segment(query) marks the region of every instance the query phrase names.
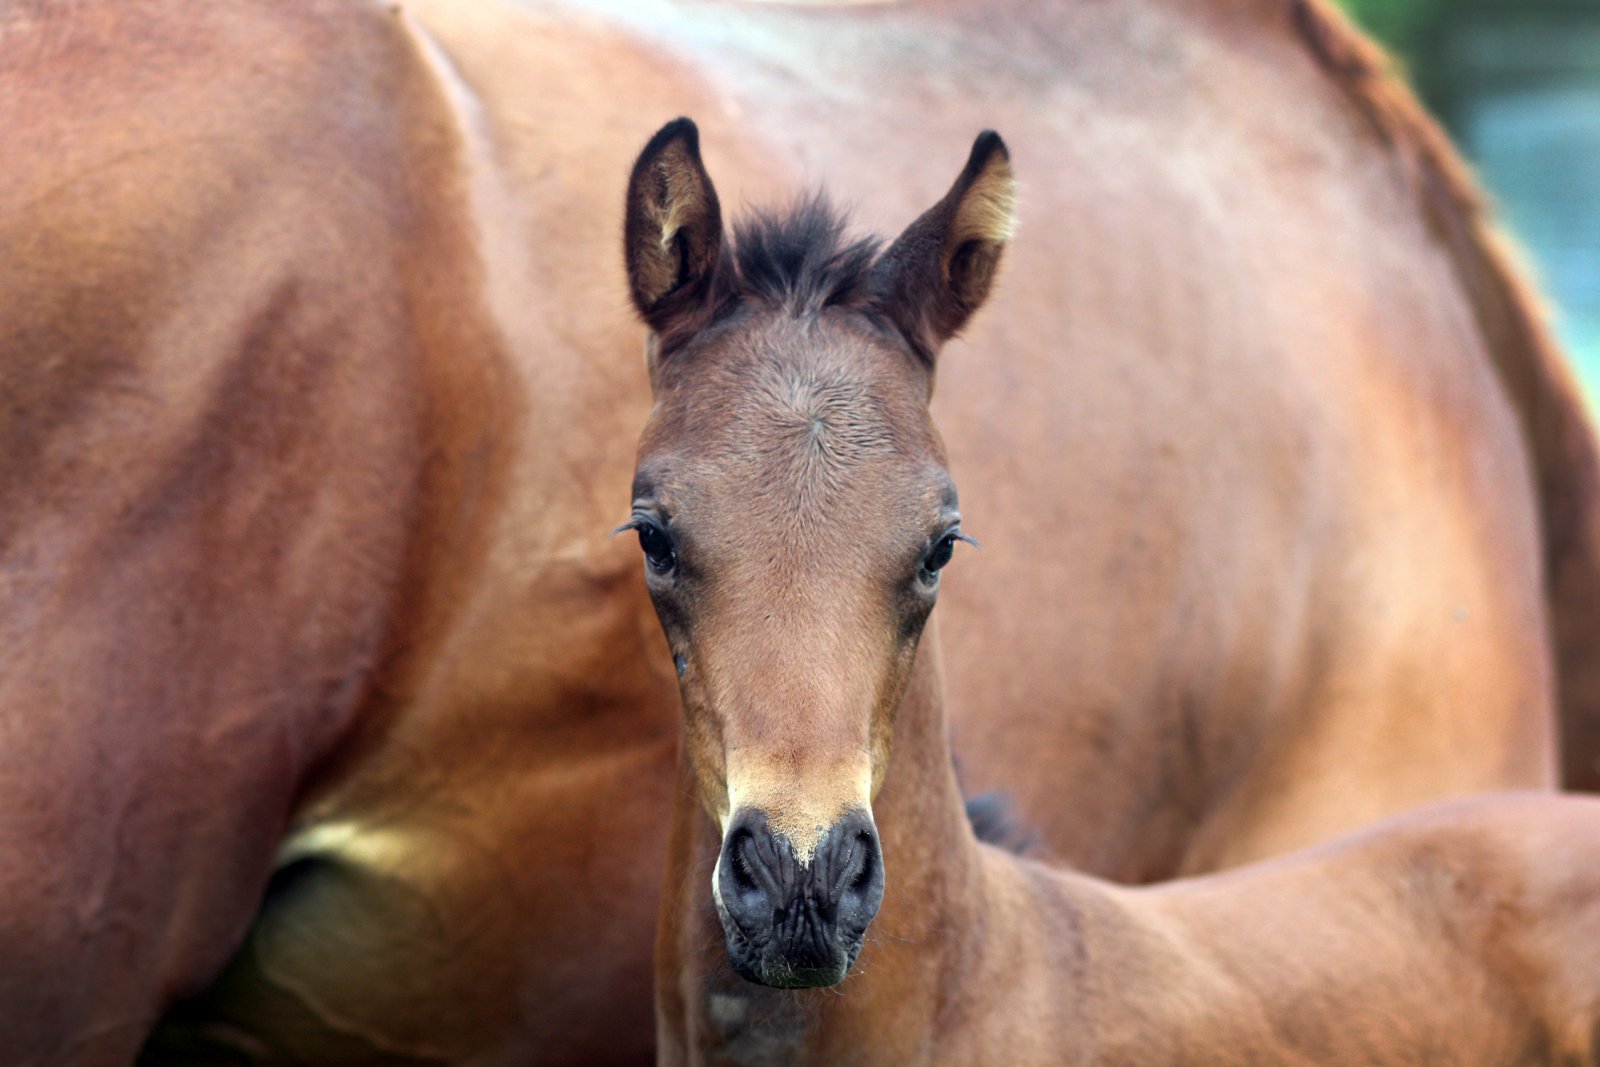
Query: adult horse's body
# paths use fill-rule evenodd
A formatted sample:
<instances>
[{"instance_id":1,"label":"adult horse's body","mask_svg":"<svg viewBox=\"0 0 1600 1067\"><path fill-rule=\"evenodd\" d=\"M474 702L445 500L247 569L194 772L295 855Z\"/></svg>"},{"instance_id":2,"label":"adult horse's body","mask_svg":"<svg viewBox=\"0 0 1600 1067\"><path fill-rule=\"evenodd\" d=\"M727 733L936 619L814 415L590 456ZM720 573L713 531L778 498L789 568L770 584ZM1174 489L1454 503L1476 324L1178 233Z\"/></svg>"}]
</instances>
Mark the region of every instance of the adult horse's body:
<instances>
[{"instance_id":1,"label":"adult horse's body","mask_svg":"<svg viewBox=\"0 0 1600 1067\"><path fill-rule=\"evenodd\" d=\"M973 788L1005 786L1055 856L1116 878L1147 878L1241 862L1443 793L1548 780L1554 687L1592 713L1593 444L1557 362L1441 150L1396 91L1375 80L1319 7L1290 3L937 4L820 11L721 4L560 7L418 2L402 13L353 0L206 6L140 2L0 6L0 117L8 178L0 187L0 382L6 462L0 481L0 1028L19 1062L123 1063L168 1002L198 992L246 937L226 975L164 1030L152 1061L199 1039L297 1061L622 1062L649 1059L649 947L676 738L675 682L627 545L611 540L648 401L615 253L615 209L639 134L675 112L701 115L725 192L759 198L823 173L859 195L863 223L899 223L943 186L947 149L984 125L1004 125L1025 173L1024 226L993 317L945 359L939 411L983 563L951 582L944 613L958 749Z\"/></svg>"}]
</instances>

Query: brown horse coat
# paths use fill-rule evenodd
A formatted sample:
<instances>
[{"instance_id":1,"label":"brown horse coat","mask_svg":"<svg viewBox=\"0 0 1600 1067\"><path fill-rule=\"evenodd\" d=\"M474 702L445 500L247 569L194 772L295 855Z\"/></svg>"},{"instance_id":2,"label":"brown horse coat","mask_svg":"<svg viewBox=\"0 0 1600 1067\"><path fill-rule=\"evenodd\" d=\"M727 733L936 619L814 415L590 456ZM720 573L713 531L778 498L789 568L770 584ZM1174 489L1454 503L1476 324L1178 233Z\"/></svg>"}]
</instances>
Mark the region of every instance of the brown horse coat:
<instances>
[{"instance_id":1,"label":"brown horse coat","mask_svg":"<svg viewBox=\"0 0 1600 1067\"><path fill-rule=\"evenodd\" d=\"M1574 709L1592 708L1594 448L1558 363L1430 129L1319 5L1292 2L919 5L836 11L698 3L672 8L308 0L270 5L10 1L0 6L0 439L0 1028L19 1062L123 1063L170 1001L198 991L251 929L222 983L172 1022L160 1049L215 1039L260 1059L598 1062L649 1058L648 952L676 727L673 673L638 582L635 549L612 541L647 400L615 251L615 208L639 137L672 113L700 115L730 203L827 177L858 196L864 223L898 226L942 187L959 146L984 125L1002 125L1020 155L1024 226L994 314L947 356L939 412L984 560L950 583L945 611L958 746L973 787L1007 786L1056 856L1113 877L1148 878L1241 862L1443 793L1549 780L1553 616Z\"/></svg>"}]
</instances>

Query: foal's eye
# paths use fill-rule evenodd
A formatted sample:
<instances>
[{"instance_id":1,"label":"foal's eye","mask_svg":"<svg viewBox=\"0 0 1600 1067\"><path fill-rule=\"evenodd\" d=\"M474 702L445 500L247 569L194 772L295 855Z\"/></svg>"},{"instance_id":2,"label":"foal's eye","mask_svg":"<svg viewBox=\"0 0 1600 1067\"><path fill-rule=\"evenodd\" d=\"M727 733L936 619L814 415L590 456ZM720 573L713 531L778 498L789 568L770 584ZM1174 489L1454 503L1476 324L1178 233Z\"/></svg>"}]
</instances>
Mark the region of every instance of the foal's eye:
<instances>
[{"instance_id":1,"label":"foal's eye","mask_svg":"<svg viewBox=\"0 0 1600 1067\"><path fill-rule=\"evenodd\" d=\"M636 527L641 548L645 555L649 566L657 573L664 574L672 570L676 563L676 555L670 538L664 530L652 523L639 523Z\"/></svg>"},{"instance_id":2,"label":"foal's eye","mask_svg":"<svg viewBox=\"0 0 1600 1067\"><path fill-rule=\"evenodd\" d=\"M951 531L940 538L929 551L922 563L922 569L927 575L934 575L950 562L956 541L966 539L957 531Z\"/></svg>"}]
</instances>

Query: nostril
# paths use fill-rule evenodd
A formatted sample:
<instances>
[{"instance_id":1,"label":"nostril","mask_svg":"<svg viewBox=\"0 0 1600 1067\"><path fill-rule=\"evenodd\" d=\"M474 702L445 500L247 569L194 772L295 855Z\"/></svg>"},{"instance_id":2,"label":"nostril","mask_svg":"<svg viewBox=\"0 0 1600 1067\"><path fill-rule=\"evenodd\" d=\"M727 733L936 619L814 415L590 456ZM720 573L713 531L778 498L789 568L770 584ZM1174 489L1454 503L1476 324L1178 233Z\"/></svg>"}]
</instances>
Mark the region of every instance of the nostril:
<instances>
[{"instance_id":1,"label":"nostril","mask_svg":"<svg viewBox=\"0 0 1600 1067\"><path fill-rule=\"evenodd\" d=\"M741 894L758 892L759 888L754 876L752 851L754 847L753 836L747 832L742 832L730 844L729 853L731 861L730 874L734 886Z\"/></svg>"},{"instance_id":2,"label":"nostril","mask_svg":"<svg viewBox=\"0 0 1600 1067\"><path fill-rule=\"evenodd\" d=\"M851 901L851 907L876 896L881 888L882 874L876 839L870 827L856 830L836 839L826 852L832 860L821 867L818 872L822 880L819 887L826 895L830 906L837 907Z\"/></svg>"},{"instance_id":3,"label":"nostril","mask_svg":"<svg viewBox=\"0 0 1600 1067\"><path fill-rule=\"evenodd\" d=\"M826 851L830 861L825 866L824 885L830 907L840 930L852 937L860 935L877 913L883 898L885 875L881 845L869 816L860 811L846 815L833 829Z\"/></svg>"},{"instance_id":4,"label":"nostril","mask_svg":"<svg viewBox=\"0 0 1600 1067\"><path fill-rule=\"evenodd\" d=\"M747 830L735 830L728 838L728 847L723 865L728 873L728 882L739 896L747 896L760 893L761 886L755 880L755 865L757 861L755 854L755 835Z\"/></svg>"},{"instance_id":5,"label":"nostril","mask_svg":"<svg viewBox=\"0 0 1600 1067\"><path fill-rule=\"evenodd\" d=\"M853 875L848 882L849 889L856 892L865 892L871 885L875 876L876 858L875 842L870 834L863 832L857 835L852 860Z\"/></svg>"}]
</instances>

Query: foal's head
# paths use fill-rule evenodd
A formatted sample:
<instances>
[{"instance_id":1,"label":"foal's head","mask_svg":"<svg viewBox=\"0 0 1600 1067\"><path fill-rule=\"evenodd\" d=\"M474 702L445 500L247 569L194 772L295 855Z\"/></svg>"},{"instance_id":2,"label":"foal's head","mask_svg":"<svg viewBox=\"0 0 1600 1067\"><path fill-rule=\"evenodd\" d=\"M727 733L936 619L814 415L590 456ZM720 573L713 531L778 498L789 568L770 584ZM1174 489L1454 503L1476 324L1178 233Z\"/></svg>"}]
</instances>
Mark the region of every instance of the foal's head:
<instances>
[{"instance_id":1,"label":"foal's head","mask_svg":"<svg viewBox=\"0 0 1600 1067\"><path fill-rule=\"evenodd\" d=\"M656 402L639 448L631 522L645 555L645 577L676 662L685 712L685 747L707 808L724 833L712 887L735 969L747 979L777 986L831 985L846 974L883 896L884 874L871 806L887 767L893 724L920 635L960 532L956 491L928 410L936 352L986 297L1011 223L1012 175L1000 137L983 133L951 191L883 252L876 240L845 241L840 220L820 199L746 223L726 242L717 197L700 157L695 126L680 118L652 138L634 167L628 195L625 248L633 299L652 332L647 363Z\"/></svg>"}]
</instances>

